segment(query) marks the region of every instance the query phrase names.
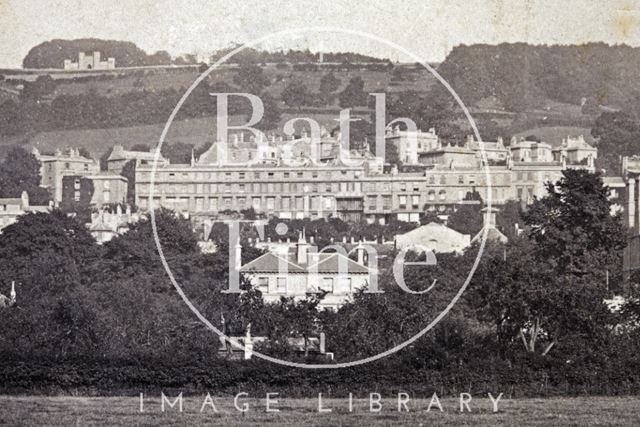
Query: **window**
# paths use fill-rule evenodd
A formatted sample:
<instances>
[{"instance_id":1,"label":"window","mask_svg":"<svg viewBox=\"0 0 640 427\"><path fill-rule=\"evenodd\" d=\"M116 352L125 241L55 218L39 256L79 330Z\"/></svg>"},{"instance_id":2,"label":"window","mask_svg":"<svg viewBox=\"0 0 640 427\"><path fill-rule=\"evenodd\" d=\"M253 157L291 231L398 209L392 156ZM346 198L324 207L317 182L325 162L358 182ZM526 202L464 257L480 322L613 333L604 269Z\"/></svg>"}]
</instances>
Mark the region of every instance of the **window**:
<instances>
[{"instance_id":1,"label":"window","mask_svg":"<svg viewBox=\"0 0 640 427\"><path fill-rule=\"evenodd\" d=\"M245 172L240 172L239 175L239 179L245 179Z\"/></svg>"},{"instance_id":2,"label":"window","mask_svg":"<svg viewBox=\"0 0 640 427\"><path fill-rule=\"evenodd\" d=\"M104 181L104 186L103 186L106 190L110 189L110 182L108 181Z\"/></svg>"},{"instance_id":3,"label":"window","mask_svg":"<svg viewBox=\"0 0 640 427\"><path fill-rule=\"evenodd\" d=\"M458 179L458 183L460 184L464 184L464 177L463 175L459 175Z\"/></svg>"},{"instance_id":4,"label":"window","mask_svg":"<svg viewBox=\"0 0 640 427\"><path fill-rule=\"evenodd\" d=\"M239 184L239 191L240 193L244 193L245 191L245 185L243 184Z\"/></svg>"},{"instance_id":5,"label":"window","mask_svg":"<svg viewBox=\"0 0 640 427\"><path fill-rule=\"evenodd\" d=\"M432 201L435 200L435 192L434 190L430 190L428 193L428 200Z\"/></svg>"},{"instance_id":6,"label":"window","mask_svg":"<svg viewBox=\"0 0 640 427\"><path fill-rule=\"evenodd\" d=\"M446 192L445 190L441 190L439 193L439 199L441 200L445 200L446 198Z\"/></svg>"},{"instance_id":7,"label":"window","mask_svg":"<svg viewBox=\"0 0 640 427\"><path fill-rule=\"evenodd\" d=\"M420 197L417 195L413 195L412 198L412 206L415 208L419 207L420 201Z\"/></svg>"},{"instance_id":8,"label":"window","mask_svg":"<svg viewBox=\"0 0 640 427\"><path fill-rule=\"evenodd\" d=\"M384 196L383 197L383 209L386 210L390 210L391 208L391 196L386 195Z\"/></svg>"},{"instance_id":9,"label":"window","mask_svg":"<svg viewBox=\"0 0 640 427\"><path fill-rule=\"evenodd\" d=\"M84 167L84 171L89 171L89 164L86 164L85 162Z\"/></svg>"},{"instance_id":10,"label":"window","mask_svg":"<svg viewBox=\"0 0 640 427\"><path fill-rule=\"evenodd\" d=\"M269 282L268 277L259 277L258 279L258 283L257 285L259 290L264 293L267 292L268 292L268 284Z\"/></svg>"},{"instance_id":11,"label":"window","mask_svg":"<svg viewBox=\"0 0 640 427\"><path fill-rule=\"evenodd\" d=\"M284 178L289 178L290 174L289 172L284 172L283 174Z\"/></svg>"},{"instance_id":12,"label":"window","mask_svg":"<svg viewBox=\"0 0 640 427\"><path fill-rule=\"evenodd\" d=\"M326 277L322 279L321 290L328 291L326 292L333 293L333 278L329 277Z\"/></svg>"},{"instance_id":13,"label":"window","mask_svg":"<svg viewBox=\"0 0 640 427\"><path fill-rule=\"evenodd\" d=\"M303 178L303 172L297 172L297 177L299 178Z\"/></svg>"},{"instance_id":14,"label":"window","mask_svg":"<svg viewBox=\"0 0 640 427\"><path fill-rule=\"evenodd\" d=\"M368 196L368 201L369 209L374 210L376 209L377 205L377 197L375 196Z\"/></svg>"},{"instance_id":15,"label":"window","mask_svg":"<svg viewBox=\"0 0 640 427\"><path fill-rule=\"evenodd\" d=\"M340 290L343 292L347 293L351 293L352 291L352 282L351 278L341 278L340 281Z\"/></svg>"},{"instance_id":16,"label":"window","mask_svg":"<svg viewBox=\"0 0 640 427\"><path fill-rule=\"evenodd\" d=\"M279 293L286 293L287 289L287 284L286 277L279 277L277 278L276 287L276 292Z\"/></svg>"},{"instance_id":17,"label":"window","mask_svg":"<svg viewBox=\"0 0 640 427\"><path fill-rule=\"evenodd\" d=\"M407 196L402 195L400 196L399 197L399 202L400 208L402 208L406 207L407 201Z\"/></svg>"}]
</instances>

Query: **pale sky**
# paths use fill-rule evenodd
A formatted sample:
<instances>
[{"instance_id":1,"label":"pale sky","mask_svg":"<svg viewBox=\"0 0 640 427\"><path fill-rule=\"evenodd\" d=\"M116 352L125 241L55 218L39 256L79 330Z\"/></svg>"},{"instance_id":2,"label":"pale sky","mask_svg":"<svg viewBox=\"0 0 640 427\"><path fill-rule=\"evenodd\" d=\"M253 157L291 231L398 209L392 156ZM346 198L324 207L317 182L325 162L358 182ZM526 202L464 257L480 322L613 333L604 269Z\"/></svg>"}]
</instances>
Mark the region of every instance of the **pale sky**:
<instances>
[{"instance_id":1,"label":"pale sky","mask_svg":"<svg viewBox=\"0 0 640 427\"><path fill-rule=\"evenodd\" d=\"M330 26L372 33L398 44L428 61L441 61L451 47L460 44L514 42L519 41L537 44L571 44L595 41L640 45L640 0L360 0L266 0L262 1L188 0L0 0L0 67L19 67L30 48L46 40L94 37L98 38L131 41L149 53L158 50L166 50L171 54L194 53L205 54L234 42L245 42L279 30L315 26ZM378 43L349 35L315 33L293 40L272 41L267 47L303 48L362 52L403 60L397 52Z\"/></svg>"}]
</instances>

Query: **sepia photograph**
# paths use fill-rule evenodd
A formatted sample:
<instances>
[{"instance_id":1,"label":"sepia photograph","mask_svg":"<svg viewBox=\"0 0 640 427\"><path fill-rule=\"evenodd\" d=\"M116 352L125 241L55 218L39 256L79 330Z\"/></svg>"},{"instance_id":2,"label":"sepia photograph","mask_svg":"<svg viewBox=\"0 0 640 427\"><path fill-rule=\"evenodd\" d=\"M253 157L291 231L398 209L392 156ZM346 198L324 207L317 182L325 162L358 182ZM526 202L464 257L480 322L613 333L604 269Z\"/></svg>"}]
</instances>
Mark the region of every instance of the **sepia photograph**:
<instances>
[{"instance_id":1,"label":"sepia photograph","mask_svg":"<svg viewBox=\"0 0 640 427\"><path fill-rule=\"evenodd\" d=\"M0 425L15 426L539 426L640 426L640 0L359 0L120 0L0 0Z\"/></svg>"}]
</instances>

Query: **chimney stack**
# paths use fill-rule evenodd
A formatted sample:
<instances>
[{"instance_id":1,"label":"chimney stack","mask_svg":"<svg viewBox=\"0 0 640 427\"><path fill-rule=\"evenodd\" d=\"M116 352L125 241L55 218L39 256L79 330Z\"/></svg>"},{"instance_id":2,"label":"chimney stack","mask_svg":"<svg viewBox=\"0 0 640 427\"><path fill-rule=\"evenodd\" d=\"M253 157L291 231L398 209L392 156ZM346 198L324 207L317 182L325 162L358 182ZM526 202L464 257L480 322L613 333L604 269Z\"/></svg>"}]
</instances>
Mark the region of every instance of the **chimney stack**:
<instances>
[{"instance_id":1,"label":"chimney stack","mask_svg":"<svg viewBox=\"0 0 640 427\"><path fill-rule=\"evenodd\" d=\"M297 264L307 264L308 247L309 246L306 241L304 229L299 235L297 246L296 244L297 250Z\"/></svg>"}]
</instances>

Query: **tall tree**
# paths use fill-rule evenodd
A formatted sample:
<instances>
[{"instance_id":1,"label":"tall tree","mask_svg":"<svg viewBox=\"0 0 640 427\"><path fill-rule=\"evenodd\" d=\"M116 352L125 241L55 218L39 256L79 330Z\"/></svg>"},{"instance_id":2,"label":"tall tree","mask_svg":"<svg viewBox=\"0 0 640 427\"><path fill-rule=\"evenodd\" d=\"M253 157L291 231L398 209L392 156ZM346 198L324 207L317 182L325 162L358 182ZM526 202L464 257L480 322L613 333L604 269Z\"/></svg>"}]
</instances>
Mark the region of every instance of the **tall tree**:
<instances>
[{"instance_id":1,"label":"tall tree","mask_svg":"<svg viewBox=\"0 0 640 427\"><path fill-rule=\"evenodd\" d=\"M37 205L46 205L51 198L47 190L39 186L41 180L40 169L40 163L33 154L23 148L18 146L10 148L3 163L0 164L0 197L19 197L24 190L28 193L30 200L30 204Z\"/></svg>"}]
</instances>

